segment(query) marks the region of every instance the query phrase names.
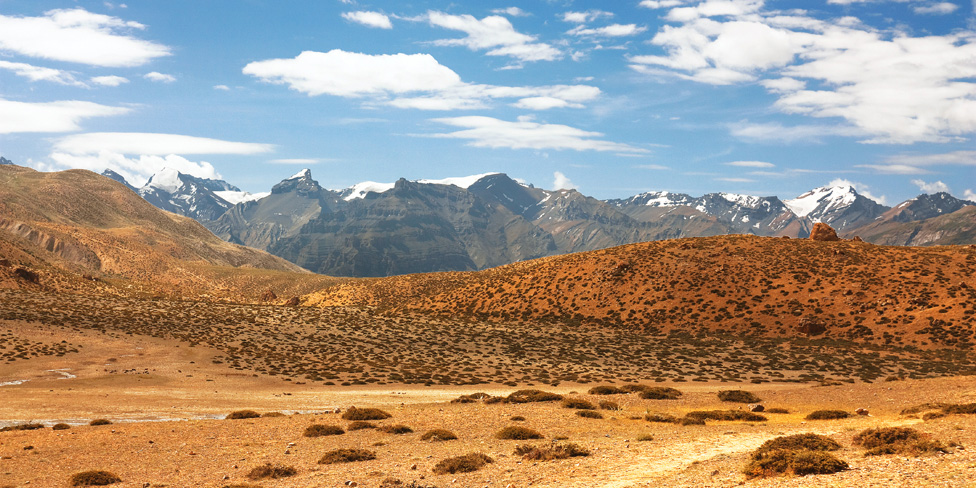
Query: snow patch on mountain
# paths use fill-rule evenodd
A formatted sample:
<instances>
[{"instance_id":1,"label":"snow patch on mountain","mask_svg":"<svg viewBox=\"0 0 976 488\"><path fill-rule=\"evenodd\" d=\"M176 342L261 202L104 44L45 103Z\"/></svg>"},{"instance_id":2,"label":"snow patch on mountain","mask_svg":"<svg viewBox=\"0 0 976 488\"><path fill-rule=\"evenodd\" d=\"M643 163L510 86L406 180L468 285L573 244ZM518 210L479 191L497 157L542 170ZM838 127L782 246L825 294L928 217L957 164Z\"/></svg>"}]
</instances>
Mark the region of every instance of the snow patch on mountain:
<instances>
[{"instance_id":1,"label":"snow patch on mountain","mask_svg":"<svg viewBox=\"0 0 976 488\"><path fill-rule=\"evenodd\" d=\"M343 191L346 195L342 199L348 201L364 198L368 192L382 193L394 189L395 183L382 183L370 181L356 183L354 186Z\"/></svg>"},{"instance_id":2,"label":"snow patch on mountain","mask_svg":"<svg viewBox=\"0 0 976 488\"><path fill-rule=\"evenodd\" d=\"M214 194L231 204L237 204L246 202L259 200L271 194L270 192L261 192L253 194L245 191L215 191Z\"/></svg>"},{"instance_id":3,"label":"snow patch on mountain","mask_svg":"<svg viewBox=\"0 0 976 488\"><path fill-rule=\"evenodd\" d=\"M451 177L437 180L433 179L425 179L417 180L418 183L425 184L453 185L462 188L467 189L475 183L485 177L498 174L499 173L486 173L462 177Z\"/></svg>"},{"instance_id":4,"label":"snow patch on mountain","mask_svg":"<svg viewBox=\"0 0 976 488\"><path fill-rule=\"evenodd\" d=\"M819 216L824 214L831 210L846 206L853 204L857 196L855 189L850 186L835 186L831 187L821 187L810 191L794 199L783 201L787 206L796 215L800 217L808 217L816 221ZM816 211L817 215L810 216Z\"/></svg>"},{"instance_id":5,"label":"snow patch on mountain","mask_svg":"<svg viewBox=\"0 0 976 488\"><path fill-rule=\"evenodd\" d=\"M170 168L163 168L162 170L151 177L144 187L150 187L165 191L170 194L175 193L183 186L183 182L180 178L180 174L177 170Z\"/></svg>"}]
</instances>

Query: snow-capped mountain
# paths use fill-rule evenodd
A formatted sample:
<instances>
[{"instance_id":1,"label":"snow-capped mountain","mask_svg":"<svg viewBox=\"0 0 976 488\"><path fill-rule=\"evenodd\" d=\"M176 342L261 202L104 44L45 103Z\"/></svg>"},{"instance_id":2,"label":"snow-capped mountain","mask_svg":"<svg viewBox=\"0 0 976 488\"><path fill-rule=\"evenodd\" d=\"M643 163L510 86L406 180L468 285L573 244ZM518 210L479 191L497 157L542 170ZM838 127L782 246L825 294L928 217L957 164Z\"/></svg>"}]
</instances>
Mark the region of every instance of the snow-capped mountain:
<instances>
[{"instance_id":1,"label":"snow-capped mountain","mask_svg":"<svg viewBox=\"0 0 976 488\"><path fill-rule=\"evenodd\" d=\"M793 212L796 216L805 218L814 223L822 222L828 224L840 232L871 223L886 212L889 208L861 195L851 185L838 185L817 188L790 200L784 202Z\"/></svg>"},{"instance_id":2,"label":"snow-capped mountain","mask_svg":"<svg viewBox=\"0 0 976 488\"><path fill-rule=\"evenodd\" d=\"M973 201L958 199L945 192L941 192L933 194L924 194L897 205L884 214L884 219L899 222L911 222L929 219L956 212L964 207L976 205Z\"/></svg>"}]
</instances>

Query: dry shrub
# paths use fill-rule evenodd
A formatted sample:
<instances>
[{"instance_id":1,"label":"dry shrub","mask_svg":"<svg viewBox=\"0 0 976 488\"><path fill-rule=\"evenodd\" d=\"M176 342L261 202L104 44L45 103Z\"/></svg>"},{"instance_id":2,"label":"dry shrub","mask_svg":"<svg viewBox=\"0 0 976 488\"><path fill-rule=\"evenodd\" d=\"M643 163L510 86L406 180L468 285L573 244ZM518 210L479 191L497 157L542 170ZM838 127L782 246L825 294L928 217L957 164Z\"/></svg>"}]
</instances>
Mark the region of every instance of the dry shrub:
<instances>
[{"instance_id":1,"label":"dry shrub","mask_svg":"<svg viewBox=\"0 0 976 488\"><path fill-rule=\"evenodd\" d=\"M768 419L761 415L751 412L739 410L711 410L709 411L693 411L686 414L687 418L706 420L731 421L767 421Z\"/></svg>"},{"instance_id":2,"label":"dry shrub","mask_svg":"<svg viewBox=\"0 0 976 488\"><path fill-rule=\"evenodd\" d=\"M265 463L266 464L253 468L246 476L251 480L274 479L278 479L296 475L298 471L296 468L289 466L277 464Z\"/></svg>"},{"instance_id":3,"label":"dry shrub","mask_svg":"<svg viewBox=\"0 0 976 488\"><path fill-rule=\"evenodd\" d=\"M23 431L30 430L43 429L45 425L38 423L27 423L23 424L16 425L0 428L0 432L17 431Z\"/></svg>"},{"instance_id":4,"label":"dry shrub","mask_svg":"<svg viewBox=\"0 0 976 488\"><path fill-rule=\"evenodd\" d=\"M829 453L824 451L780 449L770 451L754 453L752 459L743 471L748 478L765 477L786 474L801 476L813 474L827 474L834 473L848 469L848 464Z\"/></svg>"},{"instance_id":5,"label":"dry shrub","mask_svg":"<svg viewBox=\"0 0 976 488\"><path fill-rule=\"evenodd\" d=\"M375 408L361 408L351 407L343 413L341 418L345 420L383 420L392 417L392 415L382 410Z\"/></svg>"},{"instance_id":6,"label":"dry shrub","mask_svg":"<svg viewBox=\"0 0 976 488\"><path fill-rule=\"evenodd\" d=\"M411 433L414 431L409 427L402 424L398 424L394 425L390 425L377 427L379 431L396 435L402 435Z\"/></svg>"},{"instance_id":7,"label":"dry shrub","mask_svg":"<svg viewBox=\"0 0 976 488\"><path fill-rule=\"evenodd\" d=\"M588 394L593 395L607 395L616 394L627 393L627 391L618 387L602 385L591 388L588 392Z\"/></svg>"},{"instance_id":8,"label":"dry shrub","mask_svg":"<svg viewBox=\"0 0 976 488\"><path fill-rule=\"evenodd\" d=\"M368 429L373 429L377 428L376 424L370 422L364 421L355 421L350 423L346 430L352 431Z\"/></svg>"},{"instance_id":9,"label":"dry shrub","mask_svg":"<svg viewBox=\"0 0 976 488\"><path fill-rule=\"evenodd\" d=\"M318 464L332 464L354 462L372 460L377 458L375 452L363 449L336 449L326 453L318 462Z\"/></svg>"},{"instance_id":10,"label":"dry shrub","mask_svg":"<svg viewBox=\"0 0 976 488\"><path fill-rule=\"evenodd\" d=\"M226 416L226 419L247 419L260 418L261 415L257 412L253 410L239 410L231 413Z\"/></svg>"},{"instance_id":11,"label":"dry shrub","mask_svg":"<svg viewBox=\"0 0 976 488\"><path fill-rule=\"evenodd\" d=\"M841 410L818 410L811 413L804 418L807 420L827 420L842 419L851 417L851 413Z\"/></svg>"},{"instance_id":12,"label":"dry shrub","mask_svg":"<svg viewBox=\"0 0 976 488\"><path fill-rule=\"evenodd\" d=\"M451 403L470 403L483 402L493 397L489 394L482 392L478 392L467 395L463 395L451 401Z\"/></svg>"},{"instance_id":13,"label":"dry shrub","mask_svg":"<svg viewBox=\"0 0 976 488\"><path fill-rule=\"evenodd\" d=\"M593 403L583 399L575 398L567 398L562 401L562 406L565 408L577 409L590 410L594 410L597 408Z\"/></svg>"},{"instance_id":14,"label":"dry shrub","mask_svg":"<svg viewBox=\"0 0 976 488\"><path fill-rule=\"evenodd\" d=\"M788 414L790 413L788 409L784 408L776 407L772 408L770 408L765 410L766 413L779 414Z\"/></svg>"},{"instance_id":15,"label":"dry shrub","mask_svg":"<svg viewBox=\"0 0 976 488\"><path fill-rule=\"evenodd\" d=\"M677 424L682 426L697 425L705 425L705 420L701 418L685 417L677 420Z\"/></svg>"},{"instance_id":16,"label":"dry shrub","mask_svg":"<svg viewBox=\"0 0 976 488\"><path fill-rule=\"evenodd\" d=\"M71 428L72 427L68 424L64 423L59 423L52 426L52 430L67 430Z\"/></svg>"},{"instance_id":17,"label":"dry shrub","mask_svg":"<svg viewBox=\"0 0 976 488\"><path fill-rule=\"evenodd\" d=\"M942 409L944 413L949 414L976 414L976 403L972 403L968 404L953 404L945 405Z\"/></svg>"},{"instance_id":18,"label":"dry shrub","mask_svg":"<svg viewBox=\"0 0 976 488\"><path fill-rule=\"evenodd\" d=\"M886 427L865 430L854 436L853 441L854 445L864 447L866 456L896 454L917 456L925 453L940 452L948 452L948 448L939 441L932 440L928 434L924 434L912 428L900 427Z\"/></svg>"},{"instance_id":19,"label":"dry shrub","mask_svg":"<svg viewBox=\"0 0 976 488\"><path fill-rule=\"evenodd\" d=\"M653 441L654 439L653 435L649 434L642 434L635 439L640 442L644 442Z\"/></svg>"},{"instance_id":20,"label":"dry shrub","mask_svg":"<svg viewBox=\"0 0 976 488\"><path fill-rule=\"evenodd\" d=\"M495 462L492 458L482 453L470 453L465 455L445 459L437 463L433 468L433 472L437 474L449 474L471 472L476 471L487 464Z\"/></svg>"},{"instance_id":21,"label":"dry shrub","mask_svg":"<svg viewBox=\"0 0 976 488\"><path fill-rule=\"evenodd\" d=\"M98 470L93 470L75 474L71 477L70 482L71 486L104 486L122 482L121 478L110 472Z\"/></svg>"},{"instance_id":22,"label":"dry shrub","mask_svg":"<svg viewBox=\"0 0 976 488\"><path fill-rule=\"evenodd\" d=\"M822 451L832 451L840 449L842 446L834 440L826 436L810 433L806 433L787 436L779 437L767 441L754 451L754 455L775 450L799 450Z\"/></svg>"},{"instance_id":23,"label":"dry shrub","mask_svg":"<svg viewBox=\"0 0 976 488\"><path fill-rule=\"evenodd\" d=\"M428 431L421 435L420 439L424 441L441 441L456 440L458 437L452 432L448 430L444 429L433 429Z\"/></svg>"},{"instance_id":24,"label":"dry shrub","mask_svg":"<svg viewBox=\"0 0 976 488\"><path fill-rule=\"evenodd\" d=\"M677 423L679 419L672 415L660 413L648 413L644 418L646 421L658 423Z\"/></svg>"},{"instance_id":25,"label":"dry shrub","mask_svg":"<svg viewBox=\"0 0 976 488\"><path fill-rule=\"evenodd\" d=\"M526 403L561 401L564 397L558 394L535 389L524 389L513 392L506 397L506 401L510 403Z\"/></svg>"},{"instance_id":26,"label":"dry shrub","mask_svg":"<svg viewBox=\"0 0 976 488\"><path fill-rule=\"evenodd\" d=\"M606 410L617 411L621 409L618 403L611 401L605 400L601 400L599 404L600 409Z\"/></svg>"},{"instance_id":27,"label":"dry shrub","mask_svg":"<svg viewBox=\"0 0 976 488\"><path fill-rule=\"evenodd\" d=\"M511 422L512 421L524 421L527 419L523 416L518 415L510 417Z\"/></svg>"},{"instance_id":28,"label":"dry shrub","mask_svg":"<svg viewBox=\"0 0 976 488\"><path fill-rule=\"evenodd\" d=\"M718 396L719 400L726 402L749 403L758 403L762 400L757 396L750 392L742 390L726 390L718 392Z\"/></svg>"},{"instance_id":29,"label":"dry shrub","mask_svg":"<svg viewBox=\"0 0 976 488\"><path fill-rule=\"evenodd\" d=\"M663 400L669 400L678 399L683 393L674 388L666 387L646 387L640 390L640 396L642 399Z\"/></svg>"},{"instance_id":30,"label":"dry shrub","mask_svg":"<svg viewBox=\"0 0 976 488\"><path fill-rule=\"evenodd\" d=\"M284 414L280 412L273 411L275 412L267 412L263 414L262 415L263 418L274 418L285 417L285 414Z\"/></svg>"},{"instance_id":31,"label":"dry shrub","mask_svg":"<svg viewBox=\"0 0 976 488\"><path fill-rule=\"evenodd\" d=\"M109 420L105 419L95 419L89 422L90 427L91 426L95 426L110 425L113 423Z\"/></svg>"},{"instance_id":32,"label":"dry shrub","mask_svg":"<svg viewBox=\"0 0 976 488\"><path fill-rule=\"evenodd\" d=\"M924 411L931 410L942 410L953 405L949 404L937 402L928 402L903 409L900 413L902 415L912 415L920 413Z\"/></svg>"},{"instance_id":33,"label":"dry shrub","mask_svg":"<svg viewBox=\"0 0 976 488\"><path fill-rule=\"evenodd\" d=\"M495 438L506 440L519 440L542 439L543 435L539 432L525 427L517 426L510 426L502 429L495 434Z\"/></svg>"},{"instance_id":34,"label":"dry shrub","mask_svg":"<svg viewBox=\"0 0 976 488\"><path fill-rule=\"evenodd\" d=\"M346 432L341 427L333 425L313 424L308 426L304 432L304 437L316 437L336 435L341 435Z\"/></svg>"},{"instance_id":35,"label":"dry shrub","mask_svg":"<svg viewBox=\"0 0 976 488\"><path fill-rule=\"evenodd\" d=\"M590 451L574 443L557 444L542 446L518 445L515 449L515 455L521 456L524 460L533 460L546 461L558 459L564 459L572 457L581 457L590 455Z\"/></svg>"},{"instance_id":36,"label":"dry shrub","mask_svg":"<svg viewBox=\"0 0 976 488\"><path fill-rule=\"evenodd\" d=\"M933 420L936 419L946 417L946 414L942 412L928 412L924 414L923 413L922 419L925 421Z\"/></svg>"},{"instance_id":37,"label":"dry shrub","mask_svg":"<svg viewBox=\"0 0 976 488\"><path fill-rule=\"evenodd\" d=\"M601 413L591 410L580 410L576 412L576 415L582 418L598 419L602 419L605 417Z\"/></svg>"}]
</instances>

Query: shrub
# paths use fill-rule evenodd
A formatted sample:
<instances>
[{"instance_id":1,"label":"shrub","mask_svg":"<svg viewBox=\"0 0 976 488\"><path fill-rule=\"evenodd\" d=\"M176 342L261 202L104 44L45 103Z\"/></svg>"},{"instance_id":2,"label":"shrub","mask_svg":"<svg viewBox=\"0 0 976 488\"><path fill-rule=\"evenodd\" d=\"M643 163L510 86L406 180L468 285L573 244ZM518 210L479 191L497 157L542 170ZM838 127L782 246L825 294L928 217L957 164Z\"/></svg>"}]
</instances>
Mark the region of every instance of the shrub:
<instances>
[{"instance_id":1,"label":"shrub","mask_svg":"<svg viewBox=\"0 0 976 488\"><path fill-rule=\"evenodd\" d=\"M493 398L489 394L482 392L479 392L467 395L463 395L451 401L451 403L470 403L481 402Z\"/></svg>"},{"instance_id":2,"label":"shrub","mask_svg":"<svg viewBox=\"0 0 976 488\"><path fill-rule=\"evenodd\" d=\"M562 406L565 408L578 409L591 410L595 410L596 406L592 403L586 400L577 398L567 398L562 401Z\"/></svg>"},{"instance_id":3,"label":"shrub","mask_svg":"<svg viewBox=\"0 0 976 488\"><path fill-rule=\"evenodd\" d=\"M395 425L382 426L378 427L379 431L396 435L402 435L414 432L410 427L402 424L397 424Z\"/></svg>"},{"instance_id":4,"label":"shrub","mask_svg":"<svg viewBox=\"0 0 976 488\"><path fill-rule=\"evenodd\" d=\"M668 387L647 387L641 390L640 396L642 399L665 400L670 400L679 398L682 394L679 390Z\"/></svg>"},{"instance_id":5,"label":"shrub","mask_svg":"<svg viewBox=\"0 0 976 488\"><path fill-rule=\"evenodd\" d=\"M71 428L72 427L68 424L64 423L59 423L52 426L52 430L67 430Z\"/></svg>"},{"instance_id":6,"label":"shrub","mask_svg":"<svg viewBox=\"0 0 976 488\"><path fill-rule=\"evenodd\" d=\"M601 413L591 410L580 410L576 412L577 416L584 418L598 419L602 419L605 417Z\"/></svg>"},{"instance_id":7,"label":"shrub","mask_svg":"<svg viewBox=\"0 0 976 488\"><path fill-rule=\"evenodd\" d=\"M678 425L684 426L695 425L705 425L705 419L702 418L684 417L677 420Z\"/></svg>"},{"instance_id":8,"label":"shrub","mask_svg":"<svg viewBox=\"0 0 976 488\"><path fill-rule=\"evenodd\" d=\"M850 413L842 410L819 410L811 413L804 418L807 420L825 420L842 419L850 417L852 415Z\"/></svg>"},{"instance_id":9,"label":"shrub","mask_svg":"<svg viewBox=\"0 0 976 488\"><path fill-rule=\"evenodd\" d=\"M943 408L943 412L949 414L976 414L976 403L972 403L968 404L955 404L945 405Z\"/></svg>"},{"instance_id":10,"label":"shrub","mask_svg":"<svg viewBox=\"0 0 976 488\"><path fill-rule=\"evenodd\" d=\"M650 422L663 423L677 423L679 419L676 417L668 414L656 413L650 413L645 416L645 420Z\"/></svg>"},{"instance_id":11,"label":"shrub","mask_svg":"<svg viewBox=\"0 0 976 488\"><path fill-rule=\"evenodd\" d=\"M726 402L749 403L757 403L761 401L759 397L750 392L742 390L726 390L718 392L718 396L719 400Z\"/></svg>"},{"instance_id":12,"label":"shrub","mask_svg":"<svg viewBox=\"0 0 976 488\"><path fill-rule=\"evenodd\" d=\"M434 429L428 431L421 435L420 439L424 441L441 441L454 440L458 437L452 432L448 430L444 429Z\"/></svg>"},{"instance_id":13,"label":"shrub","mask_svg":"<svg viewBox=\"0 0 976 488\"><path fill-rule=\"evenodd\" d=\"M0 432L17 431L23 431L30 430L43 429L45 425L38 423L27 423L23 424L16 425L0 428Z\"/></svg>"},{"instance_id":14,"label":"shrub","mask_svg":"<svg viewBox=\"0 0 976 488\"><path fill-rule=\"evenodd\" d=\"M710 411L693 411L686 414L687 418L706 420L733 421L765 421L769 419L761 415L751 412L739 410L712 410Z\"/></svg>"},{"instance_id":15,"label":"shrub","mask_svg":"<svg viewBox=\"0 0 976 488\"><path fill-rule=\"evenodd\" d=\"M647 385L639 384L627 384L620 387L620 391L621 390L628 393L638 392L642 392L652 388L657 388L655 387L651 387Z\"/></svg>"},{"instance_id":16,"label":"shrub","mask_svg":"<svg viewBox=\"0 0 976 488\"><path fill-rule=\"evenodd\" d=\"M374 429L378 427L374 424L366 421L354 421L346 428L350 431L360 430L367 429Z\"/></svg>"},{"instance_id":17,"label":"shrub","mask_svg":"<svg viewBox=\"0 0 976 488\"><path fill-rule=\"evenodd\" d=\"M778 437L767 441L754 451L754 456L766 452L776 450L799 450L822 451L832 451L840 449L841 445L831 438L821 435L809 433Z\"/></svg>"},{"instance_id":18,"label":"shrub","mask_svg":"<svg viewBox=\"0 0 976 488\"><path fill-rule=\"evenodd\" d=\"M523 416L516 415L516 416L509 417L511 421L524 421L527 419Z\"/></svg>"},{"instance_id":19,"label":"shrub","mask_svg":"<svg viewBox=\"0 0 976 488\"><path fill-rule=\"evenodd\" d=\"M258 412L251 410L239 410L233 412L226 416L226 419L249 419L258 418L261 416Z\"/></svg>"},{"instance_id":20,"label":"shrub","mask_svg":"<svg viewBox=\"0 0 976 488\"><path fill-rule=\"evenodd\" d=\"M89 422L90 427L91 426L95 426L110 425L113 423L112 422L106 419L95 419Z\"/></svg>"},{"instance_id":21,"label":"shrub","mask_svg":"<svg viewBox=\"0 0 976 488\"><path fill-rule=\"evenodd\" d=\"M119 477L112 473L105 471L95 470L74 474L70 480L71 486L103 486L118 483L122 481Z\"/></svg>"},{"instance_id":22,"label":"shrub","mask_svg":"<svg viewBox=\"0 0 976 488\"><path fill-rule=\"evenodd\" d=\"M748 478L765 477L781 474L790 474L800 476L811 474L830 474L848 469L848 464L825 451L778 449L754 454L752 460L743 471Z\"/></svg>"},{"instance_id":23,"label":"shrub","mask_svg":"<svg viewBox=\"0 0 976 488\"><path fill-rule=\"evenodd\" d=\"M653 441L654 439L653 435L649 434L641 434L643 435L638 436L636 440L640 442L644 442Z\"/></svg>"},{"instance_id":24,"label":"shrub","mask_svg":"<svg viewBox=\"0 0 976 488\"><path fill-rule=\"evenodd\" d=\"M612 386L598 386L591 388L588 392L588 394L593 395L606 395L626 393L627 391L623 389Z\"/></svg>"},{"instance_id":25,"label":"shrub","mask_svg":"<svg viewBox=\"0 0 976 488\"><path fill-rule=\"evenodd\" d=\"M927 421L945 417L946 415L945 413L941 412L928 412L924 414L923 413L922 420Z\"/></svg>"},{"instance_id":26,"label":"shrub","mask_svg":"<svg viewBox=\"0 0 976 488\"><path fill-rule=\"evenodd\" d=\"M307 427L304 432L304 437L316 437L336 435L341 435L346 432L341 427L333 425L312 424Z\"/></svg>"},{"instance_id":27,"label":"shrub","mask_svg":"<svg viewBox=\"0 0 976 488\"><path fill-rule=\"evenodd\" d=\"M621 409L618 403L611 401L605 400L599 401L599 407L604 410L617 411Z\"/></svg>"},{"instance_id":28,"label":"shrub","mask_svg":"<svg viewBox=\"0 0 976 488\"><path fill-rule=\"evenodd\" d=\"M345 420L383 420L392 417L392 415L382 410L375 408L361 408L351 407L343 413L341 418Z\"/></svg>"},{"instance_id":29,"label":"shrub","mask_svg":"<svg viewBox=\"0 0 976 488\"><path fill-rule=\"evenodd\" d=\"M914 429L902 427L870 428L854 436L853 441L854 445L859 446L867 450L865 456L894 454L911 455L919 455L929 452L945 452L949 451L941 442L929 439L929 436Z\"/></svg>"},{"instance_id":30,"label":"shrub","mask_svg":"<svg viewBox=\"0 0 976 488\"><path fill-rule=\"evenodd\" d=\"M506 401L510 403L525 403L544 402L559 401L563 399L563 396L558 394L534 389L525 389L513 392L506 397Z\"/></svg>"},{"instance_id":31,"label":"shrub","mask_svg":"<svg viewBox=\"0 0 976 488\"><path fill-rule=\"evenodd\" d=\"M784 408L774 407L775 408L770 408L765 410L766 413L779 414L790 414L789 410Z\"/></svg>"},{"instance_id":32,"label":"shrub","mask_svg":"<svg viewBox=\"0 0 976 488\"><path fill-rule=\"evenodd\" d=\"M299 472L294 467L276 464L267 463L265 464L254 468L246 475L250 480L272 479L276 479L288 477L296 475Z\"/></svg>"},{"instance_id":33,"label":"shrub","mask_svg":"<svg viewBox=\"0 0 976 488\"><path fill-rule=\"evenodd\" d=\"M445 459L437 463L433 468L433 472L437 474L449 474L471 472L476 471L487 464L495 462L492 458L482 453L472 453L461 456L455 457Z\"/></svg>"},{"instance_id":34,"label":"shrub","mask_svg":"<svg viewBox=\"0 0 976 488\"><path fill-rule=\"evenodd\" d=\"M285 417L285 414L278 412L274 411L276 412L267 412L263 414L262 415L263 418L274 418Z\"/></svg>"},{"instance_id":35,"label":"shrub","mask_svg":"<svg viewBox=\"0 0 976 488\"><path fill-rule=\"evenodd\" d=\"M527 460L532 460L547 461L557 459L565 459L571 457L581 457L590 455L590 451L574 443L567 444L558 444L542 446L518 445L515 449L515 454Z\"/></svg>"},{"instance_id":36,"label":"shrub","mask_svg":"<svg viewBox=\"0 0 976 488\"><path fill-rule=\"evenodd\" d=\"M326 453L318 462L318 464L332 464L354 462L372 460L377 458L375 452L363 449L336 449Z\"/></svg>"},{"instance_id":37,"label":"shrub","mask_svg":"<svg viewBox=\"0 0 976 488\"><path fill-rule=\"evenodd\" d=\"M498 431L495 435L496 438L506 440L519 440L542 439L543 435L539 432L532 429L519 426L510 426Z\"/></svg>"}]
</instances>

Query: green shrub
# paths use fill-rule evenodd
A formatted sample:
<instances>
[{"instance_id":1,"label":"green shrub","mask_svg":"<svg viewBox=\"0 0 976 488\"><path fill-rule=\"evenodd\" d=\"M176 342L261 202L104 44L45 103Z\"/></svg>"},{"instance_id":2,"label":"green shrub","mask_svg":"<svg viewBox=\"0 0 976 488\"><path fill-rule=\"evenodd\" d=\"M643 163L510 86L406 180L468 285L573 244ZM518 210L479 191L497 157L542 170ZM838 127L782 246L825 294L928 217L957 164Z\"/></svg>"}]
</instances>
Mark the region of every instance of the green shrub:
<instances>
[{"instance_id":1,"label":"green shrub","mask_svg":"<svg viewBox=\"0 0 976 488\"><path fill-rule=\"evenodd\" d=\"M842 419L851 417L851 413L841 410L819 410L811 413L804 418L807 420L827 420Z\"/></svg>"},{"instance_id":2,"label":"green shrub","mask_svg":"<svg viewBox=\"0 0 976 488\"><path fill-rule=\"evenodd\" d=\"M646 387L641 390L640 396L642 399L667 400L677 399L683 394L679 390L668 387Z\"/></svg>"},{"instance_id":3,"label":"green shrub","mask_svg":"<svg viewBox=\"0 0 976 488\"><path fill-rule=\"evenodd\" d=\"M38 423L27 423L23 424L16 425L0 428L0 432L17 431L23 431L30 430L43 429L45 425Z\"/></svg>"},{"instance_id":4,"label":"green shrub","mask_svg":"<svg viewBox=\"0 0 976 488\"><path fill-rule=\"evenodd\" d=\"M70 482L71 486L104 486L122 482L121 478L110 472L98 470L93 470L75 474L71 477Z\"/></svg>"},{"instance_id":5,"label":"green shrub","mask_svg":"<svg viewBox=\"0 0 976 488\"><path fill-rule=\"evenodd\" d=\"M95 419L89 422L90 427L91 426L95 426L110 425L113 423L112 422L106 419Z\"/></svg>"},{"instance_id":6,"label":"green shrub","mask_svg":"<svg viewBox=\"0 0 976 488\"><path fill-rule=\"evenodd\" d=\"M580 410L576 412L577 416L584 418L598 419L602 419L605 417L601 413L591 410Z\"/></svg>"},{"instance_id":7,"label":"green shrub","mask_svg":"<svg viewBox=\"0 0 976 488\"><path fill-rule=\"evenodd\" d=\"M693 411L686 414L687 418L706 420L731 421L765 421L769 419L761 415L751 412L739 410L712 410L710 411Z\"/></svg>"},{"instance_id":8,"label":"green shrub","mask_svg":"<svg viewBox=\"0 0 976 488\"><path fill-rule=\"evenodd\" d=\"M231 413L226 416L226 419L249 419L258 418L261 416L258 412L251 410L239 410Z\"/></svg>"},{"instance_id":9,"label":"green shrub","mask_svg":"<svg viewBox=\"0 0 976 488\"><path fill-rule=\"evenodd\" d=\"M335 449L324 454L322 458L318 462L318 464L332 464L354 462L372 460L377 458L375 452L363 449Z\"/></svg>"},{"instance_id":10,"label":"green shrub","mask_svg":"<svg viewBox=\"0 0 976 488\"><path fill-rule=\"evenodd\" d=\"M574 443L567 444L557 444L540 446L520 445L516 446L515 451L515 455L521 456L524 460L531 460L546 461L558 459L564 459L572 457L582 457L590 455L590 451Z\"/></svg>"},{"instance_id":11,"label":"green shrub","mask_svg":"<svg viewBox=\"0 0 976 488\"><path fill-rule=\"evenodd\" d=\"M390 425L377 427L379 431L396 435L402 435L414 432L410 427L402 424L397 424L395 425Z\"/></svg>"},{"instance_id":12,"label":"green shrub","mask_svg":"<svg viewBox=\"0 0 976 488\"><path fill-rule=\"evenodd\" d=\"M441 441L456 440L458 437L452 432L448 430L444 429L433 429L428 431L421 435L420 439L424 441Z\"/></svg>"},{"instance_id":13,"label":"green shrub","mask_svg":"<svg viewBox=\"0 0 976 488\"><path fill-rule=\"evenodd\" d=\"M765 477L786 474L801 476L812 474L829 474L845 470L849 468L847 463L824 451L797 450L785 449L777 449L754 454L751 461L743 471L748 478Z\"/></svg>"},{"instance_id":14,"label":"green shrub","mask_svg":"<svg viewBox=\"0 0 976 488\"><path fill-rule=\"evenodd\" d=\"M482 453L472 453L461 456L455 457L445 459L437 463L433 468L433 472L437 474L449 474L471 472L476 471L487 464L495 462L492 458Z\"/></svg>"},{"instance_id":15,"label":"green shrub","mask_svg":"<svg viewBox=\"0 0 976 488\"><path fill-rule=\"evenodd\" d=\"M392 415L382 410L375 408L361 408L351 407L343 413L341 418L345 420L383 420L392 417Z\"/></svg>"},{"instance_id":16,"label":"green shrub","mask_svg":"<svg viewBox=\"0 0 976 488\"><path fill-rule=\"evenodd\" d=\"M304 432L304 437L316 437L336 435L341 435L346 432L341 427L333 425L312 424L307 427Z\"/></svg>"},{"instance_id":17,"label":"green shrub","mask_svg":"<svg viewBox=\"0 0 976 488\"><path fill-rule=\"evenodd\" d=\"M757 403L761 401L759 397L750 392L742 390L725 390L718 392L718 399L725 402L750 403Z\"/></svg>"},{"instance_id":18,"label":"green shrub","mask_svg":"<svg viewBox=\"0 0 976 488\"><path fill-rule=\"evenodd\" d=\"M578 409L591 410L595 410L596 406L592 403L586 400L577 398L567 398L562 401L562 406L565 408Z\"/></svg>"},{"instance_id":19,"label":"green shrub","mask_svg":"<svg viewBox=\"0 0 976 488\"><path fill-rule=\"evenodd\" d=\"M277 464L265 463L266 464L254 468L246 475L250 480L273 479L278 479L296 475L299 472L294 467Z\"/></svg>"},{"instance_id":20,"label":"green shrub","mask_svg":"<svg viewBox=\"0 0 976 488\"><path fill-rule=\"evenodd\" d=\"M799 450L822 451L832 451L840 449L841 445L831 438L821 435L810 433L806 433L774 438L762 444L754 453L754 455L775 450Z\"/></svg>"},{"instance_id":21,"label":"green shrub","mask_svg":"<svg viewBox=\"0 0 976 488\"><path fill-rule=\"evenodd\" d=\"M506 440L519 440L542 439L543 435L539 432L525 427L517 426L510 426L502 429L495 434L495 438Z\"/></svg>"},{"instance_id":22,"label":"green shrub","mask_svg":"<svg viewBox=\"0 0 976 488\"><path fill-rule=\"evenodd\" d=\"M607 386L598 386L591 388L588 392L588 394L593 395L606 395L626 393L627 391L623 389L612 386Z\"/></svg>"},{"instance_id":23,"label":"green shrub","mask_svg":"<svg viewBox=\"0 0 976 488\"><path fill-rule=\"evenodd\" d=\"M378 427L374 424L366 421L355 421L351 422L347 428L350 431L360 430L367 429L374 429Z\"/></svg>"},{"instance_id":24,"label":"green shrub","mask_svg":"<svg viewBox=\"0 0 976 488\"><path fill-rule=\"evenodd\" d=\"M53 426L52 425L52 430L67 430L71 428L72 427L68 424L64 423L58 423Z\"/></svg>"},{"instance_id":25,"label":"green shrub","mask_svg":"<svg viewBox=\"0 0 976 488\"><path fill-rule=\"evenodd\" d=\"M513 392L506 397L506 401L510 403L526 403L561 401L563 396L555 393L547 392L535 389L526 389Z\"/></svg>"}]
</instances>

